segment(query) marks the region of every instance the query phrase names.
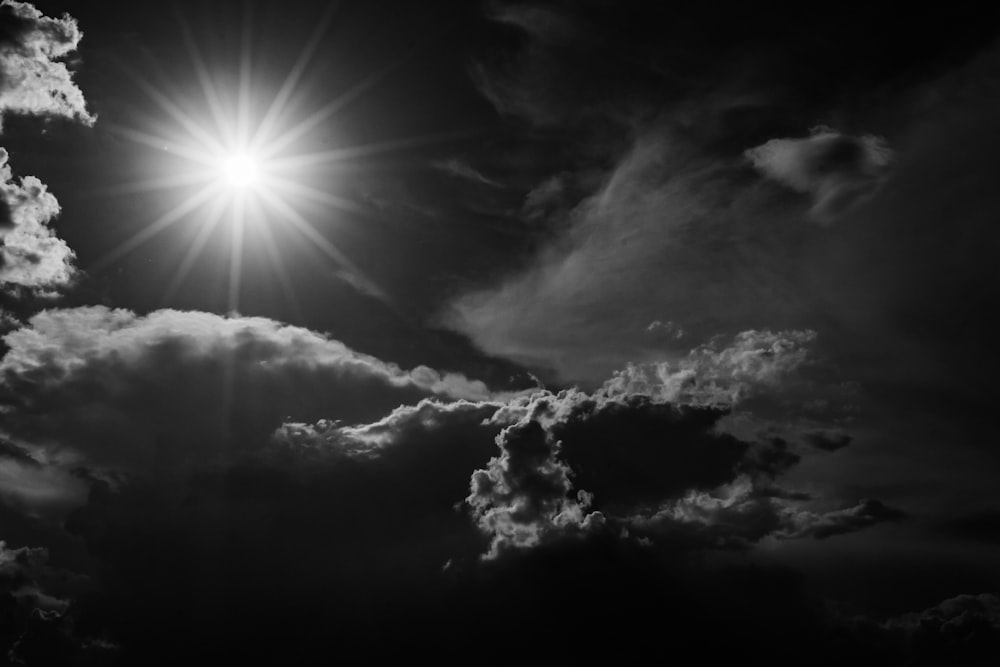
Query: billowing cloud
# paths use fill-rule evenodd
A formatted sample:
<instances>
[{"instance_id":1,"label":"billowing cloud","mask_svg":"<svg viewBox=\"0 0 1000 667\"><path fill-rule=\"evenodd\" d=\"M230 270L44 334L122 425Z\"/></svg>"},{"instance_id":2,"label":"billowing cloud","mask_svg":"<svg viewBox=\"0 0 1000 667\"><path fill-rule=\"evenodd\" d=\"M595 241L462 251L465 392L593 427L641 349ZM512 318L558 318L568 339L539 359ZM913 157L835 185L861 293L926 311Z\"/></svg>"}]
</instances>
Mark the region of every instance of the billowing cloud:
<instances>
[{"instance_id":1,"label":"billowing cloud","mask_svg":"<svg viewBox=\"0 0 1000 667\"><path fill-rule=\"evenodd\" d=\"M7 151L0 147L0 245L0 286L46 289L63 286L71 282L75 274L73 263L74 253L63 240L58 238L49 226L60 210L57 200L37 178L28 175L15 182L9 163Z\"/></svg>"},{"instance_id":2,"label":"billowing cloud","mask_svg":"<svg viewBox=\"0 0 1000 667\"><path fill-rule=\"evenodd\" d=\"M694 404L732 406L756 392L773 390L782 384L794 380L794 374L810 361L810 346L816 337L816 332L809 330L779 332L748 330L738 334L727 342L719 337L692 350L675 362L665 361L642 364L628 364L603 385L608 394L642 394L656 396L659 400Z\"/></svg>"},{"instance_id":3,"label":"billowing cloud","mask_svg":"<svg viewBox=\"0 0 1000 667\"><path fill-rule=\"evenodd\" d=\"M603 514L587 511L592 497L585 491L579 491L572 497L571 468L557 458L560 447L537 421L527 418L506 428L496 439L502 454L491 459L487 467L472 474L470 495L466 498L481 529L492 536L490 550L485 557L494 558L508 549L536 547L552 534L564 535L571 530L586 531L603 524Z\"/></svg>"},{"instance_id":4,"label":"billowing cloud","mask_svg":"<svg viewBox=\"0 0 1000 667\"><path fill-rule=\"evenodd\" d=\"M766 538L818 537L805 527L830 519L801 496L774 492L781 476L798 461L783 444L740 440L718 428L728 408L671 404L657 397L606 391L460 398L432 390L441 374L407 372L357 353L319 334L261 319L161 311L145 316L100 308L44 312L10 336L3 378L21 400L8 395L7 416L21 437L42 432L41 416L68 413L77 404L119 429L101 437L119 444L100 446L81 415L46 434L82 455L127 469L130 475L89 478L90 494L65 523L98 565L101 606L75 600L65 613L79 631L69 636L78 650L120 645L124 659L145 659L148 646L198 652L199 656L245 655L235 638L248 631L265 637L255 650L292 646L313 652L323 627L337 627L340 646L390 653L400 646L426 648L454 634L463 654L485 638L480 616L467 611L486 599L495 612L557 624L587 600L608 631L664 622L683 625L686 637L743 632L727 615L733 601L728 593L704 609L706 627L680 613L633 608L636 586L652 595L697 601L705 590L689 582L744 580L742 573L685 565L679 554L750 546ZM200 413L221 411L213 396L225 386L227 361L233 385L227 431ZM39 453L59 452L9 441L4 452L25 465ZM780 614L802 609L802 598L781 593ZM710 507L726 487L738 501L725 508ZM388 624L395 629L392 646L373 641ZM687 507L685 515L666 520L665 507ZM649 649L641 636L625 652ZM346 400L361 392L363 406ZM257 425L238 430L251 417Z\"/></svg>"},{"instance_id":5,"label":"billowing cloud","mask_svg":"<svg viewBox=\"0 0 1000 667\"><path fill-rule=\"evenodd\" d=\"M145 315L99 307L46 310L32 317L26 326L5 335L8 352L0 363L0 393L5 413L3 430L12 440L44 451L60 464L165 471L188 460L207 461L261 445L284 420L331 418L353 423L375 420L401 403L412 403L429 396L478 399L490 394L482 383L420 366L411 372L354 351L322 334L262 318L224 317L207 313L163 310Z\"/></svg>"},{"instance_id":6,"label":"billowing cloud","mask_svg":"<svg viewBox=\"0 0 1000 667\"><path fill-rule=\"evenodd\" d=\"M82 36L75 20L66 14L60 18L47 17L31 4L14 0L4 0L0 7L0 131L4 115L8 113L64 117L92 125L95 119L87 110L83 94L72 80L72 75L63 60L76 49Z\"/></svg>"},{"instance_id":7,"label":"billowing cloud","mask_svg":"<svg viewBox=\"0 0 1000 667\"><path fill-rule=\"evenodd\" d=\"M770 536L776 539L823 538L902 518L904 514L875 500L864 500L840 510L810 509L812 496L780 488L775 482L802 459L782 438L743 441L726 432L724 422L731 408L717 404L678 405L654 396L601 391L590 395L575 390L554 395L545 391L507 403L492 418L493 423L508 424L495 440L502 453L491 460L489 466L473 474L467 502L478 525L493 540L486 558L495 558L511 549L526 549L613 528L646 540L664 541L682 548L747 548Z\"/></svg>"},{"instance_id":8,"label":"billowing cloud","mask_svg":"<svg viewBox=\"0 0 1000 667\"><path fill-rule=\"evenodd\" d=\"M798 191L811 194L815 201L810 213L815 221L826 224L832 222L836 216L872 194L885 178L892 161L893 153L883 138L870 135L859 137L848 136L829 128L821 127L815 129L810 137L799 139L773 139L760 146L747 150L745 155L758 170L777 181Z\"/></svg>"},{"instance_id":9,"label":"billowing cloud","mask_svg":"<svg viewBox=\"0 0 1000 667\"><path fill-rule=\"evenodd\" d=\"M685 564L669 541L623 520L605 521L598 497L610 508L633 505L640 498L683 494L683 489L711 487L753 463L743 455L753 446L710 431L723 412L712 408L684 409L636 397L630 402L576 392L540 393L507 401L421 400L365 425L330 421L285 423L268 443L220 467L192 469L166 486L135 476L116 487L97 483L87 503L67 524L100 563L107 607L129 611L112 616L107 636L130 658L146 657L146 647L155 646L169 656L196 649L199 656L250 655L235 638L249 631L262 637L253 650L315 651L324 627L337 629L338 646L382 655L445 644L462 657L493 632L473 610L486 603L493 614L560 633L579 621L571 611L587 603L603 634L646 628L624 646L600 640L599 645L620 655L648 654L659 623L684 630L672 638L672 646L711 635L742 636L745 628L784 635L791 627L727 617L742 596L724 592L732 582L767 582L767 612L803 622L805 602L780 574ZM632 593L638 590L651 597L685 602L652 611ZM108 621L80 606L81 627L100 628ZM528 650L533 633L513 633L509 646ZM687 538L684 549L719 548L718 544ZM721 585L718 600L706 601L706 581ZM715 529L731 540L746 522ZM394 642L379 642L387 626L392 627ZM164 641L181 633L182 643ZM585 481L600 492L586 492Z\"/></svg>"}]
</instances>

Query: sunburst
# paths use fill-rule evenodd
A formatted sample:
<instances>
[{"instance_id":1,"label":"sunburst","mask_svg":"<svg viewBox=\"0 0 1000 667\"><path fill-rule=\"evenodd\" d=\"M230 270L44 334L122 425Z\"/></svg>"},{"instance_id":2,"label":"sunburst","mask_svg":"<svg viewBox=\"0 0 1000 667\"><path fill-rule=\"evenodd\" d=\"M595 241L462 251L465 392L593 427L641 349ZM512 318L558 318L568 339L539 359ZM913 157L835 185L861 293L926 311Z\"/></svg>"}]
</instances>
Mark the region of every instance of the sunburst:
<instances>
[{"instance_id":1,"label":"sunburst","mask_svg":"<svg viewBox=\"0 0 1000 667\"><path fill-rule=\"evenodd\" d=\"M246 229L250 228L264 236L263 247L284 291L293 307L296 301L280 254L271 242L276 229L295 234L336 264L336 273L365 293L388 302L386 293L319 231L304 212L304 204L319 205L335 217L338 211L358 214L359 206L326 190L311 186L302 176L324 166L364 156L447 140L468 133L463 131L306 153L290 152L300 140L374 86L413 54L405 53L295 123L290 119L289 104L332 18L332 7L322 18L263 114L255 115L252 85L251 33L249 20L244 22L237 80L226 87L219 87L187 24L181 19L181 32L210 117L202 117L192 111L195 106L153 84L145 77L130 71L132 80L147 94L170 123L166 132L120 126L110 128L124 138L157 150L167 149L182 165L169 176L127 184L117 190L135 192L178 191L178 202L158 218L145 223L91 266L97 270L128 254L182 220L197 217L201 225L182 258L163 296L166 302L178 291L215 230L226 220L230 226L228 309L238 310Z\"/></svg>"}]
</instances>

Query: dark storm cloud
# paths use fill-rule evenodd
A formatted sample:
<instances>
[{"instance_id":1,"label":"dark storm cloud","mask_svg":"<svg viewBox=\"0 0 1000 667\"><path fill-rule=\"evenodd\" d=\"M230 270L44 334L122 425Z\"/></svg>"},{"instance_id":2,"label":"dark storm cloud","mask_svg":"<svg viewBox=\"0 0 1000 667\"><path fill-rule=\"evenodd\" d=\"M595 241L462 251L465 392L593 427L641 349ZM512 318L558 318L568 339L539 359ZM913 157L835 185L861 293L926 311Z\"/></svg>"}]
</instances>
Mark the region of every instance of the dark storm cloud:
<instances>
[{"instance_id":1,"label":"dark storm cloud","mask_svg":"<svg viewBox=\"0 0 1000 667\"><path fill-rule=\"evenodd\" d=\"M726 611L743 598L719 590L717 599L703 598L713 580L767 586L769 612L788 619L812 606L781 574L691 566L681 555L749 547L760 540L815 536L806 527L833 518L807 509L809 498L774 492L774 481L797 462L784 445L742 440L716 430L729 408L673 405L658 397L607 390L465 400L427 398L388 411L389 400L378 403L384 415L366 423L358 410L337 401L376 377L379 389L367 397L408 401L412 375L352 352L318 334L264 320L167 311L140 318L126 311L82 309L42 314L13 341L6 365L29 399L50 401L54 383L70 387L113 357L122 362L99 375L120 385L72 392L72 400L112 421L163 432L157 445L185 451L152 453L156 469L128 459L128 477L90 480L90 495L65 523L98 565L99 603L76 597L63 615L78 629L65 636L77 652L110 639L126 659L168 663L182 653L209 660L226 655L258 660L260 651L307 657L335 627L338 646L380 655L436 645L466 655L489 631L473 611L486 601L498 613L558 623L586 600L609 630L681 622L686 636L783 637L788 627L750 632ZM298 363L316 366L319 377L338 376L309 386L325 419L286 422L266 437L249 430L241 441L238 420L287 401L281 384L305 378L290 371ZM234 358L236 386L267 385L271 404L232 401L233 431L205 435L203 411L221 411L193 388L215 376L207 357ZM629 592L638 586L651 594L680 597L701 610L697 622L673 611L647 609ZM645 507L687 506L687 515L672 520L640 514ZM61 436L76 450L89 455L76 424ZM32 405L27 399L9 412L18 424ZM648 651L649 642L639 637L624 653ZM768 376L756 362L746 363L748 376ZM238 639L248 632L260 638L252 649ZM189 422L167 433L162 421ZM130 431L107 435L129 445ZM809 615L809 627L818 632L820 621ZM390 627L393 642L378 641Z\"/></svg>"},{"instance_id":2,"label":"dark storm cloud","mask_svg":"<svg viewBox=\"0 0 1000 667\"><path fill-rule=\"evenodd\" d=\"M75 20L67 15L60 18L46 17L31 4L9 0L5 0L0 6L0 131L5 113L64 117L92 125L96 119L87 112L83 95L72 79L72 74L62 60L75 50L82 36Z\"/></svg>"},{"instance_id":3,"label":"dark storm cloud","mask_svg":"<svg viewBox=\"0 0 1000 667\"><path fill-rule=\"evenodd\" d=\"M260 650L313 651L329 634L318 629L332 622L338 644L355 650L372 640L377 627L390 623L393 641L368 647L378 653L400 649L394 641L413 641L428 631L435 637L465 612L442 603L439 596L455 594L443 569L450 563L473 562L487 544L455 504L466 492L469 472L489 459L498 427L484 422L497 407L466 402L444 403L428 401L399 408L375 423L351 427L324 420L315 424L291 423L279 428L270 443L221 467L190 466L165 486L137 476L114 488L97 483L87 504L72 516L67 524L101 563L106 597L113 609L111 628L128 655L154 660L148 649L177 634L186 651L223 651L240 656L250 648L235 639L246 629L263 637ZM301 639L286 645L293 633Z\"/></svg>"},{"instance_id":4,"label":"dark storm cloud","mask_svg":"<svg viewBox=\"0 0 1000 667\"><path fill-rule=\"evenodd\" d=\"M760 146L747 150L745 155L759 171L792 189L812 195L814 203L810 213L814 220L823 224L829 224L841 213L872 195L885 178L892 161L892 152L882 138L873 136L850 137L828 128L816 128L810 137L801 139L773 139Z\"/></svg>"},{"instance_id":5,"label":"dark storm cloud","mask_svg":"<svg viewBox=\"0 0 1000 667\"><path fill-rule=\"evenodd\" d=\"M526 629L509 637L510 647L536 645L535 621L550 629L562 626L585 602L606 633L651 627L626 645L601 639L589 649L639 655L649 650L653 625L667 622L688 628L670 642L711 635L767 642L789 630L785 623L768 630L727 616L743 595L710 588L722 581L767 588L767 613L790 618L812 607L784 574L692 565L679 554L731 545L691 536L677 544L626 520L605 521L598 495L581 488L584 480L592 482L613 509L638 501L631 484L642 482L642 497L677 495L687 488L713 486L756 464L740 455L755 446L710 431L724 411L708 408L679 408L637 397L629 401L569 392L499 401L421 401L368 424L347 425L328 420L284 424L267 444L220 467L188 466L166 486L136 475L116 487L95 483L89 500L67 523L99 561L106 609L101 626L86 607L73 611L122 646L123 655L167 661L181 650L208 659L225 655L259 659L261 651L304 657L333 635L339 647L381 656L436 646L441 655L464 657L492 631L476 611L485 605L501 617L517 617ZM728 542L755 531L757 518L741 513L712 528ZM683 612L649 607L628 591L686 600ZM596 466L600 446L608 450L608 466ZM236 639L248 632L260 638L251 647ZM809 612L809 627L818 632L822 623ZM150 645L164 651L160 658L146 657ZM563 655L577 655L577 649L562 647ZM641 466L630 465L630 452Z\"/></svg>"}]
</instances>

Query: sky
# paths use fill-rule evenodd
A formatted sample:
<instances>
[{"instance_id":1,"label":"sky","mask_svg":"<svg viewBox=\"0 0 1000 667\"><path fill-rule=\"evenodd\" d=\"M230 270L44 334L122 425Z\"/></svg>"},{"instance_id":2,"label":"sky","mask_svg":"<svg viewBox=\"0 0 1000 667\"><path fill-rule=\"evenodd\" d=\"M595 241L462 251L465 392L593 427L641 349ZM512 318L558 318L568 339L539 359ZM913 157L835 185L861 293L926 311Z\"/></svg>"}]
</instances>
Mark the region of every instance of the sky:
<instances>
[{"instance_id":1,"label":"sky","mask_svg":"<svg viewBox=\"0 0 1000 667\"><path fill-rule=\"evenodd\" d=\"M1000 654L1000 459L994 423L1000 198L1000 45L995 11L964 1L927 9L872 4L862 12L836 8L585 0L573 2L176 0L163 3L2 0L0 25L0 665L302 664L429 657L440 662L738 660L745 664L991 665Z\"/></svg>"}]
</instances>

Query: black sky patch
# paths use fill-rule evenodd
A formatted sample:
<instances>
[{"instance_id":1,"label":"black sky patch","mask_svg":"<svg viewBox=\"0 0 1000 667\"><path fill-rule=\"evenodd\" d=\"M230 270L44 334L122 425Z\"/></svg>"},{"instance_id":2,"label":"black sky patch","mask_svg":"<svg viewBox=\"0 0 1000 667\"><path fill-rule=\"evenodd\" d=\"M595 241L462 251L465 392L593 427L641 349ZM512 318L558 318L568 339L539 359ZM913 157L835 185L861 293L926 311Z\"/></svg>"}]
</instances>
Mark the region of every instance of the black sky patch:
<instances>
[{"instance_id":1,"label":"black sky patch","mask_svg":"<svg viewBox=\"0 0 1000 667\"><path fill-rule=\"evenodd\" d=\"M688 489L707 489L731 480L738 462L743 458L748 446L732 437L713 433L712 428L725 412L708 408L681 408L668 404L656 404L638 397L628 402L597 407L594 403L581 405L562 423L553 428L552 436L562 442L563 455L573 468L578 487L594 493L601 506L634 505L677 495Z\"/></svg>"}]
</instances>

